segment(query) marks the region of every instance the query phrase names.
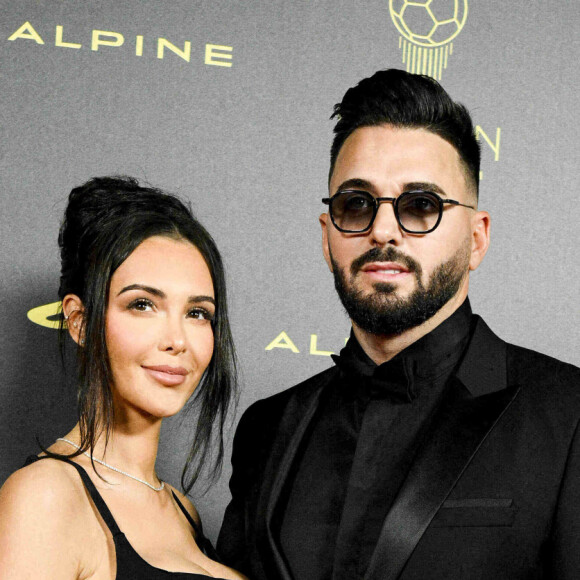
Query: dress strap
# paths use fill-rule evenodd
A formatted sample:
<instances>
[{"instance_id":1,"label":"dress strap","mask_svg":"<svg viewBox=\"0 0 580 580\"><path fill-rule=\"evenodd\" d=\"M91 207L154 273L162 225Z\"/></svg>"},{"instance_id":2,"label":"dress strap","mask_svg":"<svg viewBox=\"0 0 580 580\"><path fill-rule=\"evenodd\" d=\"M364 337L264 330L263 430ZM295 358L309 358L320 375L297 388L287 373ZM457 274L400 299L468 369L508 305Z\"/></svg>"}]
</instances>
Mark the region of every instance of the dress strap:
<instances>
[{"instance_id":1,"label":"dress strap","mask_svg":"<svg viewBox=\"0 0 580 580\"><path fill-rule=\"evenodd\" d=\"M195 540L199 548L205 555L214 560L221 563L222 561L219 555L209 540L204 536L201 524L197 524L190 514L172 489L172 494L177 504L183 513L195 532Z\"/></svg>"},{"instance_id":2,"label":"dress strap","mask_svg":"<svg viewBox=\"0 0 580 580\"><path fill-rule=\"evenodd\" d=\"M172 494L177 504L194 530L197 536L203 533L200 525L195 522L191 515L178 498L174 491L172 489Z\"/></svg>"},{"instance_id":3,"label":"dress strap","mask_svg":"<svg viewBox=\"0 0 580 580\"><path fill-rule=\"evenodd\" d=\"M78 464L64 457L48 456L36 457L38 456L32 456L27 459L26 465L38 460L51 459L62 461L71 465L77 470L98 511L114 537L122 533L108 507L100 494L97 490L93 482L84 468Z\"/></svg>"}]
</instances>

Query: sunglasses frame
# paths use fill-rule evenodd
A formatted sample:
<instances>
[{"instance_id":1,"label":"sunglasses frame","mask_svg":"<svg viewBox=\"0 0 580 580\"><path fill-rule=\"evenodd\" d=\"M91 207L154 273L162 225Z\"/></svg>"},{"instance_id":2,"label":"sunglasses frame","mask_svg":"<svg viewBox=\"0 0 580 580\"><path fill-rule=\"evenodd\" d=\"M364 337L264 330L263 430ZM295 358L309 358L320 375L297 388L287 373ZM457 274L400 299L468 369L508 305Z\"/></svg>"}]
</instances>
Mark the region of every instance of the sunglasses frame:
<instances>
[{"instance_id":1,"label":"sunglasses frame","mask_svg":"<svg viewBox=\"0 0 580 580\"><path fill-rule=\"evenodd\" d=\"M363 190L349 189L337 192L334 196L327 198L322 198L322 202L329 206L329 214L334 227L341 232L346 233L364 233L369 231L372 227L376 217L381 202L389 202L393 204L394 212L398 225L403 231L413 234L425 234L430 233L438 227L442 219L444 204L466 207L472 209L476 208L470 205L464 204L456 200L446 199L442 198L434 192L425 190L412 190L403 192L397 197L374 197L368 192ZM399 215L398 207L401 199L404 199L411 194L427 194L434 197L438 201L439 207L439 213L438 218L435 224L431 229L424 231L414 231L407 228L402 224ZM353 193L360 194L367 198L373 202L373 212L371 220L366 228L359 230L351 230L345 229L337 225L335 221L332 209L333 201L343 195Z\"/></svg>"}]
</instances>

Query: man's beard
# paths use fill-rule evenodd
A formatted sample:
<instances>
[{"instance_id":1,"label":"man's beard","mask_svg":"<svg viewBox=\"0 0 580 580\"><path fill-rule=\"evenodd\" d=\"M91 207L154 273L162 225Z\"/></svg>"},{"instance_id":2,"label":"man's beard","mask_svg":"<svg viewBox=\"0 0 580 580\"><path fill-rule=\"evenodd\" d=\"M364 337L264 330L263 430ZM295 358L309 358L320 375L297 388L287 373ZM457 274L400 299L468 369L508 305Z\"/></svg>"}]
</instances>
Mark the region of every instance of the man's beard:
<instances>
[{"instance_id":1,"label":"man's beard","mask_svg":"<svg viewBox=\"0 0 580 580\"><path fill-rule=\"evenodd\" d=\"M469 265L469 245L465 244L447 261L438 265L425 286L422 281L422 269L419 263L390 246L385 249L373 248L352 262L350 269L350 282L347 281L345 273L336 263L331 255L336 290L348 315L357 326L369 333L379 335L395 335L420 325L436 314L458 291L467 273ZM400 263L415 275L417 287L406 299L396 295L397 285L389 282L378 282L373 284L374 292L366 295L354 286L354 279L364 264L381 261Z\"/></svg>"}]
</instances>

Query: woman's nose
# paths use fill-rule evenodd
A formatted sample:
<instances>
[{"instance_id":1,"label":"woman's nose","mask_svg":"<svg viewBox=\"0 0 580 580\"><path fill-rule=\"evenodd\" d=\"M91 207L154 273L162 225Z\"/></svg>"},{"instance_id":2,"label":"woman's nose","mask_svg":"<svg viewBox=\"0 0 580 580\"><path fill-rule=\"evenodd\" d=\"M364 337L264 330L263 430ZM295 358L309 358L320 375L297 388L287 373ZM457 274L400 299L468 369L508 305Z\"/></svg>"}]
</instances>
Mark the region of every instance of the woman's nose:
<instances>
[{"instance_id":1,"label":"woman's nose","mask_svg":"<svg viewBox=\"0 0 580 580\"><path fill-rule=\"evenodd\" d=\"M183 321L168 317L160 343L160 350L177 354L183 352L186 347L185 333L183 327Z\"/></svg>"}]
</instances>

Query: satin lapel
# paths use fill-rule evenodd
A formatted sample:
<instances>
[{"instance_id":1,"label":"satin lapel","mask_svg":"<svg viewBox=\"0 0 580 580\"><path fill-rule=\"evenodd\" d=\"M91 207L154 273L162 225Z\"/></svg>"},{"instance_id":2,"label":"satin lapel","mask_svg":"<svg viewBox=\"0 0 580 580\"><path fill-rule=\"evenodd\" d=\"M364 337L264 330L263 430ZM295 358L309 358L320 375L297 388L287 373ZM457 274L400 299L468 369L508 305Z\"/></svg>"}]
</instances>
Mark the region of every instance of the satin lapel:
<instances>
[{"instance_id":1,"label":"satin lapel","mask_svg":"<svg viewBox=\"0 0 580 580\"><path fill-rule=\"evenodd\" d=\"M448 386L447 395L430 428L424 444L419 451L407 477L385 519L377 545L364 580L394 580L399 577L406 563L434 516L489 433L517 395L518 388L506 388L506 345L492 333L480 319L461 367ZM481 360L473 353L484 346L488 348Z\"/></svg>"},{"instance_id":2,"label":"satin lapel","mask_svg":"<svg viewBox=\"0 0 580 580\"><path fill-rule=\"evenodd\" d=\"M305 433L316 411L322 390L336 374L327 372L323 377L291 397L282 416L276 438L272 445L272 449L265 472L265 476L261 488L261 493L258 503L256 529L258 549L268 578L277 579L292 580L291 575L281 554L276 535L275 511L295 456Z\"/></svg>"}]
</instances>

